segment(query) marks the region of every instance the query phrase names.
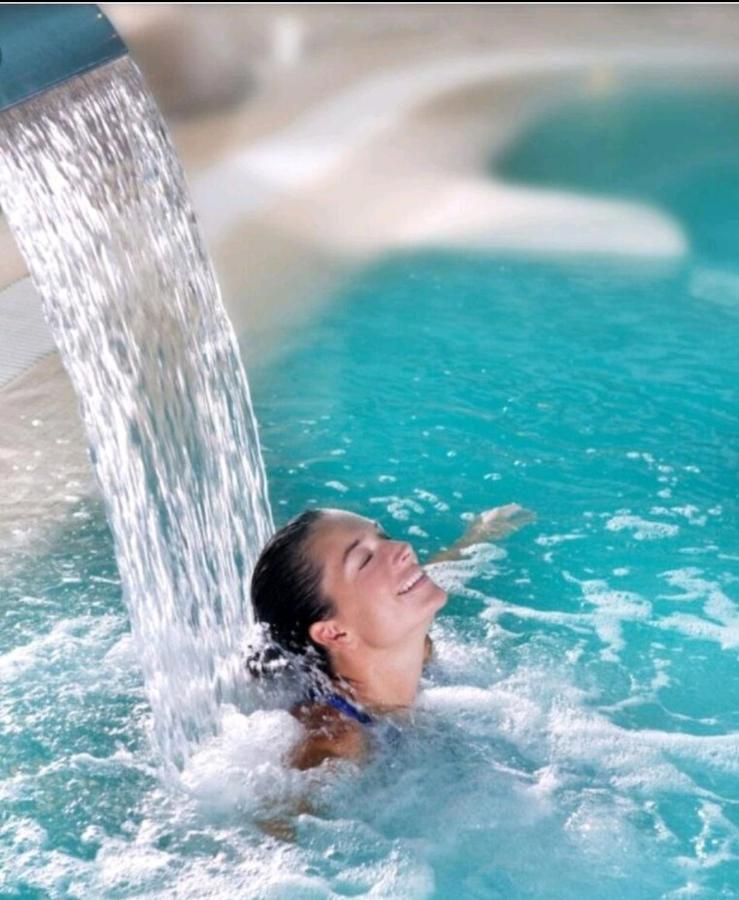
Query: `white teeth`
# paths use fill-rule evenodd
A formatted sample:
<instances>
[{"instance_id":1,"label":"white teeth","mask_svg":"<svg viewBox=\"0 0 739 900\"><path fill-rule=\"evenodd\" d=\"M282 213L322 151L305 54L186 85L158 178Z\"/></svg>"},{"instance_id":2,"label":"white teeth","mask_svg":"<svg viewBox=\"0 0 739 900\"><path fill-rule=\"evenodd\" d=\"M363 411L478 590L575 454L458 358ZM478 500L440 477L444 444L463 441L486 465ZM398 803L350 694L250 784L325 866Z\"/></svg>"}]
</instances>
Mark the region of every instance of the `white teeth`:
<instances>
[{"instance_id":1,"label":"white teeth","mask_svg":"<svg viewBox=\"0 0 739 900\"><path fill-rule=\"evenodd\" d=\"M418 573L407 580L401 587L398 594L404 594L410 590L420 581L424 574L424 571L421 569Z\"/></svg>"}]
</instances>

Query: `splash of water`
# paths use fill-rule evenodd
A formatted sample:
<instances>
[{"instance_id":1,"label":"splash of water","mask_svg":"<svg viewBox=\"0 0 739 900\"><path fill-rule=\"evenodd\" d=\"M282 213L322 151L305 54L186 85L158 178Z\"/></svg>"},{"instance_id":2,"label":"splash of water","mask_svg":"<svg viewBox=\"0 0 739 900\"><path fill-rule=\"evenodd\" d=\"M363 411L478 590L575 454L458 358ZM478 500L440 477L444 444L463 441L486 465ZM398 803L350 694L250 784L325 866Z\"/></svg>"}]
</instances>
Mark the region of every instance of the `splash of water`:
<instances>
[{"instance_id":1,"label":"splash of water","mask_svg":"<svg viewBox=\"0 0 739 900\"><path fill-rule=\"evenodd\" d=\"M166 761L181 766L191 745L217 729L219 704L237 688L240 677L239 651L250 622L248 583L257 553L273 530L264 470L245 372L167 131L135 65L127 56L0 114L0 200L43 301L45 314L79 398L95 469L111 523L122 582L154 717L155 740Z\"/></svg>"}]
</instances>

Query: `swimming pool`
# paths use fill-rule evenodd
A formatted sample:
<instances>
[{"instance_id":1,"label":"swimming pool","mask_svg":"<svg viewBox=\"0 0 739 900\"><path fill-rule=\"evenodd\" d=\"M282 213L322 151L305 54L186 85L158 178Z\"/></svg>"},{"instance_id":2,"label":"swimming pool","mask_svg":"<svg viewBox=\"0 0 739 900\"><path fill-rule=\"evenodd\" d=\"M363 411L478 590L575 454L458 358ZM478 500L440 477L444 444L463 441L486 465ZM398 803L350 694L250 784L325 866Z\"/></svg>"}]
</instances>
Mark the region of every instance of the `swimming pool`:
<instances>
[{"instance_id":1,"label":"swimming pool","mask_svg":"<svg viewBox=\"0 0 739 900\"><path fill-rule=\"evenodd\" d=\"M277 521L310 504L342 506L377 517L391 534L411 539L423 557L456 538L471 513L514 500L537 512L537 520L494 549L478 550L435 627L436 651L412 725L393 748L380 747L367 769L305 775L284 771L278 757L295 737L295 724L280 710L226 709L222 734L189 761L179 793L160 788L148 746L149 714L127 628L108 530L96 502L79 502L74 527L26 556L0 584L5 626L1 635L0 889L21 896L138 896L180 891L188 896L581 897L731 897L739 888L739 647L736 412L739 257L734 251L725 202L738 185L735 101L728 92L673 100L674 115L645 144L643 128L665 104L638 92L568 105L522 137L498 165L511 180L623 193L629 191L670 211L689 234L691 251L684 260L657 268L631 262L559 261L456 251L394 254L365 267L271 357L249 373ZM319 814L298 818L292 843L267 837L253 822L259 808L287 808L308 779ZM647 146L657 161L680 156L679 179L639 186ZM625 167L602 184L596 151L609 147ZM707 108L719 108L711 141L695 140Z\"/></svg>"}]
</instances>

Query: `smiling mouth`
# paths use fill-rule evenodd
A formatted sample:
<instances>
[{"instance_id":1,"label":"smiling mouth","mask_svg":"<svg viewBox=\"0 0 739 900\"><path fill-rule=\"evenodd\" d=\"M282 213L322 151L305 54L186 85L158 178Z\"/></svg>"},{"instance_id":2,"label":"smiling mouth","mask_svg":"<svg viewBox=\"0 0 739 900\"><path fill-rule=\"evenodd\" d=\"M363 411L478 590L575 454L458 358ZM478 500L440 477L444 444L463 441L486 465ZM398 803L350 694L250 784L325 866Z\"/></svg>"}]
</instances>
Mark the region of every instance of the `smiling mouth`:
<instances>
[{"instance_id":1,"label":"smiling mouth","mask_svg":"<svg viewBox=\"0 0 739 900\"><path fill-rule=\"evenodd\" d=\"M421 581L427 577L422 568L417 573L407 579L403 584L398 592L398 595L406 594L415 588Z\"/></svg>"}]
</instances>

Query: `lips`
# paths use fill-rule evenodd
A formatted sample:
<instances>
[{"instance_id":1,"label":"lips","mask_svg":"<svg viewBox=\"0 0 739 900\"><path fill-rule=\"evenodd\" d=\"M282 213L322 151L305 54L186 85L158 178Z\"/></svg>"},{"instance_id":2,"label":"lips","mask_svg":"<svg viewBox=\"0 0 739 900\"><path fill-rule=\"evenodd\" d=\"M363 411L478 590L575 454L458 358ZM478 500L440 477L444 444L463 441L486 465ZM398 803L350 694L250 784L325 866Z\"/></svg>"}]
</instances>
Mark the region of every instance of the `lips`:
<instances>
[{"instance_id":1,"label":"lips","mask_svg":"<svg viewBox=\"0 0 739 900\"><path fill-rule=\"evenodd\" d=\"M423 569L419 568L403 582L398 592L398 595L402 595L407 593L413 589L425 576Z\"/></svg>"}]
</instances>

